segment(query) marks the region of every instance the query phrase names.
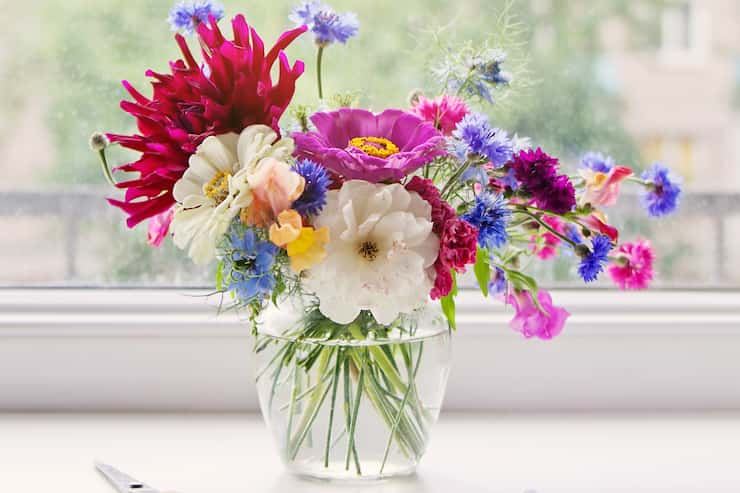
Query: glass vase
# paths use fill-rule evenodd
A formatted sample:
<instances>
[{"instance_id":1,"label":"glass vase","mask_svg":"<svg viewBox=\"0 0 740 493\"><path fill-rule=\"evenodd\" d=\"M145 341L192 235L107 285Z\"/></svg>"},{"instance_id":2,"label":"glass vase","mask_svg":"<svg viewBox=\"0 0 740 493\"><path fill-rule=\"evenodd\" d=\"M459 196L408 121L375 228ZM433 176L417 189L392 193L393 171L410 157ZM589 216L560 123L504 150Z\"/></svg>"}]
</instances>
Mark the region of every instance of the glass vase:
<instances>
[{"instance_id":1,"label":"glass vase","mask_svg":"<svg viewBox=\"0 0 740 493\"><path fill-rule=\"evenodd\" d=\"M390 326L381 326L365 311L356 321L321 337L309 337L303 326L312 323L301 318L303 311L298 309L270 309L256 334L257 385L262 413L284 462L289 470L299 475L331 480L370 480L412 474L426 449L431 430L438 418L446 386L451 361L451 344L449 327L442 313L429 306L400 319Z\"/></svg>"}]
</instances>

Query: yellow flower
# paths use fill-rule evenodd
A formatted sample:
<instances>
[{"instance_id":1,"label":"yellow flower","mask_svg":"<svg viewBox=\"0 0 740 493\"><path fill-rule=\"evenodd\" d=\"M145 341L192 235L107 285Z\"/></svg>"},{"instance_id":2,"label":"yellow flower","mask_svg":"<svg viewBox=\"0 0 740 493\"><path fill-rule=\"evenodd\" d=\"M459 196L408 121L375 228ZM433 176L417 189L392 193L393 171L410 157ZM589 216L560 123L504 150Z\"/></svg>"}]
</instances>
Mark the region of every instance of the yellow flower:
<instances>
[{"instance_id":1,"label":"yellow flower","mask_svg":"<svg viewBox=\"0 0 740 493\"><path fill-rule=\"evenodd\" d=\"M289 243L295 241L300 235L302 224L301 216L298 212L292 209L288 209L277 215L277 224L272 224L269 230L269 240L283 249Z\"/></svg>"},{"instance_id":2,"label":"yellow flower","mask_svg":"<svg viewBox=\"0 0 740 493\"><path fill-rule=\"evenodd\" d=\"M290 258L290 264L291 268L294 272L299 273L323 261L326 256L326 251L325 246L329 240L329 230L326 226L315 230L313 227L303 227L300 231L298 238L287 244L287 252Z\"/></svg>"},{"instance_id":3,"label":"yellow flower","mask_svg":"<svg viewBox=\"0 0 740 493\"><path fill-rule=\"evenodd\" d=\"M325 245L329 240L329 229L325 227L316 230L312 227L302 227L301 216L294 210L290 209L282 212L278 215L276 224L271 225L269 232L269 239L276 245L287 250L291 268L294 272L299 273L311 267L324 259L326 255Z\"/></svg>"}]
</instances>

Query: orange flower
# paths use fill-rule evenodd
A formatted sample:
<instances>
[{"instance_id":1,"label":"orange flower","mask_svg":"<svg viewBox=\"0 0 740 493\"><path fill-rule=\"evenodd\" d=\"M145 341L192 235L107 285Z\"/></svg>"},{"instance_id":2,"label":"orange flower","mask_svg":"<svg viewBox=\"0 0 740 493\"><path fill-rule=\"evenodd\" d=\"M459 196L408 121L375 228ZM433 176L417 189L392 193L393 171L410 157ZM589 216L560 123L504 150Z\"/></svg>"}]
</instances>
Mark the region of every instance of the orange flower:
<instances>
[{"instance_id":1,"label":"orange flower","mask_svg":"<svg viewBox=\"0 0 740 493\"><path fill-rule=\"evenodd\" d=\"M302 194L305 186L305 179L297 173L293 171L287 163L271 158L264 158L257 166L255 171L247 177L253 196L252 204L247 208L242 210L240 217L243 223L260 227L265 227L274 221L280 213L289 209L294 201Z\"/></svg>"},{"instance_id":2,"label":"orange flower","mask_svg":"<svg viewBox=\"0 0 740 493\"><path fill-rule=\"evenodd\" d=\"M329 240L329 231L327 226L316 230L312 227L302 227L302 221L300 215L294 210L290 209L280 213L277 218L278 222L270 226L269 235L270 240L276 245L287 250L291 268L294 272L299 273L322 261L326 256L325 246Z\"/></svg>"}]
</instances>

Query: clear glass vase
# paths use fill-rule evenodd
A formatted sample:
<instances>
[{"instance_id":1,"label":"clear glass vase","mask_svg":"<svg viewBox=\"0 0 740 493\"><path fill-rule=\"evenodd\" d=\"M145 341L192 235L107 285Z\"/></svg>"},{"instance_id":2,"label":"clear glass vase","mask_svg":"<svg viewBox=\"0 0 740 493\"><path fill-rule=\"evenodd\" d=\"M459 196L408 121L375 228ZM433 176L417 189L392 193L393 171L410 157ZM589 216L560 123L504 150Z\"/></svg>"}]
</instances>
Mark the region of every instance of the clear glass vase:
<instances>
[{"instance_id":1,"label":"clear glass vase","mask_svg":"<svg viewBox=\"0 0 740 493\"><path fill-rule=\"evenodd\" d=\"M451 357L450 329L442 313L428 306L387 326L378 325L369 313L363 312L354 323L320 337L307 337L303 326L313 323L300 317L306 314L299 308L269 309L256 335L257 386L263 416L276 441L284 463L294 473L321 479L342 480L377 479L413 473L428 444L431 429L437 421L447 382Z\"/></svg>"}]
</instances>

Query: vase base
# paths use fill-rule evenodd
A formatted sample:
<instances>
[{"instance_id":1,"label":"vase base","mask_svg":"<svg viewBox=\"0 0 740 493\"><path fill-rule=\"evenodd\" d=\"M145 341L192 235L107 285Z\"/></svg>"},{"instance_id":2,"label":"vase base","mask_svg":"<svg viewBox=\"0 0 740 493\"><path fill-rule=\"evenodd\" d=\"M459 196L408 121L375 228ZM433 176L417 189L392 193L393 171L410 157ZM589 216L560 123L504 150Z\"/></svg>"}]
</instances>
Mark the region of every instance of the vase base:
<instances>
[{"instance_id":1,"label":"vase base","mask_svg":"<svg viewBox=\"0 0 740 493\"><path fill-rule=\"evenodd\" d=\"M364 462L360 464L361 474L358 474L353 463L347 471L344 463L330 463L328 468L322 463L316 463L308 462L304 463L294 462L287 465L290 472L295 475L307 479L325 482L354 483L374 482L396 478L406 477L416 475L416 465L402 465L386 463L381 472L381 462Z\"/></svg>"}]
</instances>

